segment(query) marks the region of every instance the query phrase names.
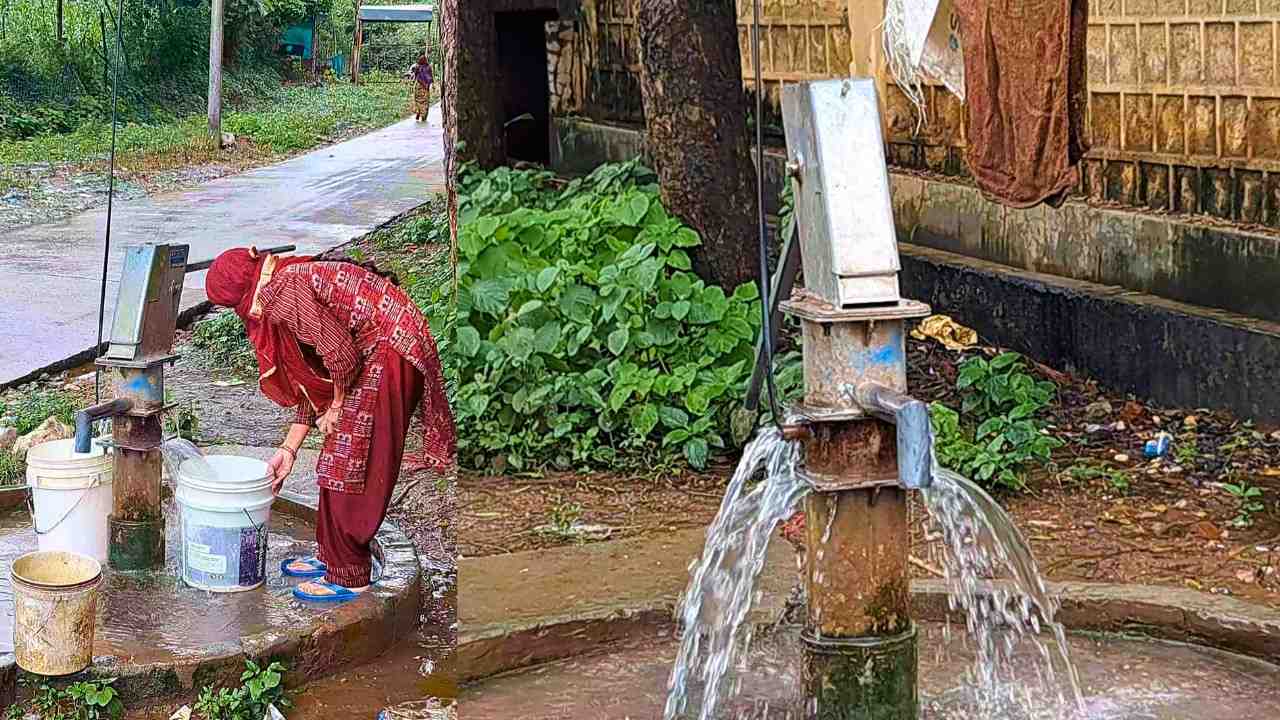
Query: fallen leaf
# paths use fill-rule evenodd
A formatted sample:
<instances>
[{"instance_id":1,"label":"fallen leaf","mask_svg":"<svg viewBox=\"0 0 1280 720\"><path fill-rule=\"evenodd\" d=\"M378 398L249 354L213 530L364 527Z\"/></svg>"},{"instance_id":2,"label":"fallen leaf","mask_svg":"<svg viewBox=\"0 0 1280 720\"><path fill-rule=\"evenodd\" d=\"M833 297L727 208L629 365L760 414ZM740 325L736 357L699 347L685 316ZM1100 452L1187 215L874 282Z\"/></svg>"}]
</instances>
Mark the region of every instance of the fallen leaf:
<instances>
[{"instance_id":1,"label":"fallen leaf","mask_svg":"<svg viewBox=\"0 0 1280 720\"><path fill-rule=\"evenodd\" d=\"M1222 537L1222 531L1210 522L1206 520L1197 523L1193 526L1196 533L1208 540L1216 540Z\"/></svg>"},{"instance_id":2,"label":"fallen leaf","mask_svg":"<svg viewBox=\"0 0 1280 720\"><path fill-rule=\"evenodd\" d=\"M1132 401L1127 401L1122 407L1119 413L1121 419L1128 423L1133 422L1144 415L1144 409L1139 403Z\"/></svg>"}]
</instances>

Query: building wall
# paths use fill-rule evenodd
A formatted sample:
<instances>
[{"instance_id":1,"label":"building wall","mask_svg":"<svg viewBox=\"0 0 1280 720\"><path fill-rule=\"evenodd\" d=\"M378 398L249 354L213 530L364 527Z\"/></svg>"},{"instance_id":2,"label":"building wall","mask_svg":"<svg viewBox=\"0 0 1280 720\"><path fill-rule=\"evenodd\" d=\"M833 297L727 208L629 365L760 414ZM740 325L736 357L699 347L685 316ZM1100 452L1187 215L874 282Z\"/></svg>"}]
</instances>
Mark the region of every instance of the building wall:
<instances>
[{"instance_id":1,"label":"building wall","mask_svg":"<svg viewBox=\"0 0 1280 720\"><path fill-rule=\"evenodd\" d=\"M1092 146L1078 192L1091 200L1162 211L1209 215L1233 222L1280 227L1280 0L1092 0L1090 10L1087 132ZM880 77L884 88L891 165L964 178L965 123L962 103L941 88L930 88L926 125L917 135L913 108L880 70L877 30L882 4L866 0L765 0L762 9L762 71L766 98L765 127L778 137L780 88L787 82L849 75L852 69ZM584 0L577 21L558 28L557 88L568 101L557 104L565 114L578 114L605 122L642 123L633 0ZM739 34L746 85L752 92L751 2L739 0ZM576 52L577 64L571 67L562 62L567 47Z\"/></svg>"}]
</instances>

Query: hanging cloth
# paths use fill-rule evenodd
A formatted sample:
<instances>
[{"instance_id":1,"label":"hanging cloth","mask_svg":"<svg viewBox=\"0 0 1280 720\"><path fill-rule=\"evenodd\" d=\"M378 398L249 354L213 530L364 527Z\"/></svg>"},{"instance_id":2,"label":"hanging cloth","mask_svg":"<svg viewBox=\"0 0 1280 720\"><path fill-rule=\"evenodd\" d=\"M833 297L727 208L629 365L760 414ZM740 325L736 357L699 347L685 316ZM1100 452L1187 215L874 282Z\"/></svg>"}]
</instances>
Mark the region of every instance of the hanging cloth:
<instances>
[{"instance_id":1,"label":"hanging cloth","mask_svg":"<svg viewBox=\"0 0 1280 720\"><path fill-rule=\"evenodd\" d=\"M964 51L967 116L968 165L977 184L988 197L1013 207L1031 207L1043 202L1058 207L1078 182L1078 165L1085 151L1084 134L1087 0L956 0Z\"/></svg>"}]
</instances>

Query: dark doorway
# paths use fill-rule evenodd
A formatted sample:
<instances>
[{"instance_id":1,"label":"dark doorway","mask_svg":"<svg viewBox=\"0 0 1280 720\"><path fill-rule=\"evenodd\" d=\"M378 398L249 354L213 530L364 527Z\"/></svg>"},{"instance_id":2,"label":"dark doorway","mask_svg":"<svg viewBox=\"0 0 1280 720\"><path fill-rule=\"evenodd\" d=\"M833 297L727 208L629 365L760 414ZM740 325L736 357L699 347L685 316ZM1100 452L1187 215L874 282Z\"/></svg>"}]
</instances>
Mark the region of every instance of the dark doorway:
<instances>
[{"instance_id":1,"label":"dark doorway","mask_svg":"<svg viewBox=\"0 0 1280 720\"><path fill-rule=\"evenodd\" d=\"M506 154L509 159L546 164L550 162L550 96L545 24L558 18L556 12L532 11L528 12L504 12L496 14L497 46L500 73Z\"/></svg>"}]
</instances>

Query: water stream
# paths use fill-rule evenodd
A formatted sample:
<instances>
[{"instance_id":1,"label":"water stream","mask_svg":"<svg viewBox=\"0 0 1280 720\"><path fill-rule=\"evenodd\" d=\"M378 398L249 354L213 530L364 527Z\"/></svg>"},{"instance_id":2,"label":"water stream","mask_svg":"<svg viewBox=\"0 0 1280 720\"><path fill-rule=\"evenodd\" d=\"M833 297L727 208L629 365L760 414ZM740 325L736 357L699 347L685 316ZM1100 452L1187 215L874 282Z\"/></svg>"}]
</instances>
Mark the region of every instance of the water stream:
<instances>
[{"instance_id":1,"label":"water stream","mask_svg":"<svg viewBox=\"0 0 1280 720\"><path fill-rule=\"evenodd\" d=\"M163 442L160 448L165 466L171 480L176 484L179 469L184 463L188 464L186 471L189 476L195 479L210 482L216 481L217 477L211 465L206 461L203 453L194 443L182 438L173 438Z\"/></svg>"},{"instance_id":2,"label":"water stream","mask_svg":"<svg viewBox=\"0 0 1280 720\"><path fill-rule=\"evenodd\" d=\"M976 484L935 464L933 486L922 494L928 513L927 530L941 540L937 559L944 571L952 610L964 615L975 658L964 685L945 699L949 709L963 708L961 716L975 720L1056 719L1087 717L1076 670L1070 659L1065 633L1055 618L1059 602L1048 592L1027 543L1006 512ZM776 527L791 515L811 489L798 474L799 444L785 441L776 429L766 428L749 443L708 532L702 558L691 566L692 578L677 613L683 633L668 684L664 720L684 719L696 697L698 720L712 720L736 689L730 677L752 639L747 615L756 597L755 587ZM1035 681L1028 682L1026 643L1032 643ZM748 482L763 468L765 479L749 489Z\"/></svg>"}]
</instances>

